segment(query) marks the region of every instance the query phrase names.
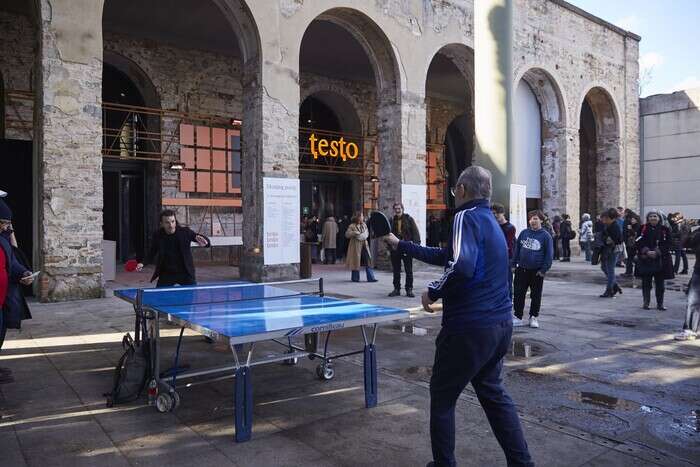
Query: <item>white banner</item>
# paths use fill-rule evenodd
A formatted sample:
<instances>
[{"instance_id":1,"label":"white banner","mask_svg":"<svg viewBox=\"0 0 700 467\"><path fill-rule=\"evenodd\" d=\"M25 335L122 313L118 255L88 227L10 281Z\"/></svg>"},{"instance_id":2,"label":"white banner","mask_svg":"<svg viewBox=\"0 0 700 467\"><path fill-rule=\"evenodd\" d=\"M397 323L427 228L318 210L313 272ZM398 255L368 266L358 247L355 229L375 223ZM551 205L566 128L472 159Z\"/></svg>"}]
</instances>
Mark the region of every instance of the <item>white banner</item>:
<instances>
[{"instance_id":1,"label":"white banner","mask_svg":"<svg viewBox=\"0 0 700 467\"><path fill-rule=\"evenodd\" d=\"M300 203L300 179L276 178L263 177L264 189L264 226L263 232L264 240L264 265L300 263L300 245L299 241L300 223L299 209Z\"/></svg>"},{"instance_id":2,"label":"white banner","mask_svg":"<svg viewBox=\"0 0 700 467\"><path fill-rule=\"evenodd\" d=\"M426 243L426 197L427 199L426 185L416 185L402 184L402 202L405 212L411 216L416 222L421 238L421 242L424 246Z\"/></svg>"},{"instance_id":3,"label":"white banner","mask_svg":"<svg viewBox=\"0 0 700 467\"><path fill-rule=\"evenodd\" d=\"M527 220L527 212L526 199L527 187L524 185L510 184L510 215L509 219L516 229L516 235L518 235L528 227Z\"/></svg>"}]
</instances>

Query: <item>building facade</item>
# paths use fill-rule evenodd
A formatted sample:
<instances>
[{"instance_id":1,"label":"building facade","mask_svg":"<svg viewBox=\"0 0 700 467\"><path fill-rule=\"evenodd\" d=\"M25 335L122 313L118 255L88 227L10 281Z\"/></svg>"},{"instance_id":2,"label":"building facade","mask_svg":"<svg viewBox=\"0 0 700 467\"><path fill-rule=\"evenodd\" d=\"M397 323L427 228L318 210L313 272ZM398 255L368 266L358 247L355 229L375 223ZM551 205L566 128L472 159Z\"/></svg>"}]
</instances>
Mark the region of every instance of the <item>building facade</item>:
<instances>
[{"instance_id":1,"label":"building facade","mask_svg":"<svg viewBox=\"0 0 700 467\"><path fill-rule=\"evenodd\" d=\"M162 207L175 208L180 220L212 236L219 247L199 257L224 262L236 247L242 276L256 281L298 276L298 263L265 264L265 179L299 179L299 216L347 216L358 210L385 210L411 193L425 193L425 214L441 216L450 206L449 190L461 170L472 163L485 164L487 142L478 127L495 109L479 103L479 46L474 1L385 0L379 1L292 0L262 1L226 0L8 0L0 5L0 57L2 165L0 184L19 213L16 228L41 275L40 296L46 300L98 297L102 292L103 239L117 242L117 261L142 256ZM501 0L508 7L510 83L502 83L512 98L508 106L513 132L506 170L496 178L498 197L507 192L509 183L526 184L528 206L540 207L550 214L596 212L617 204L639 209L638 37L560 0Z\"/></svg>"},{"instance_id":2,"label":"building facade","mask_svg":"<svg viewBox=\"0 0 700 467\"><path fill-rule=\"evenodd\" d=\"M700 177L700 87L688 90L650 96L640 100L642 176L642 208L643 214L653 209L668 213L681 211L687 219L700 219L700 190L697 185Z\"/></svg>"}]
</instances>

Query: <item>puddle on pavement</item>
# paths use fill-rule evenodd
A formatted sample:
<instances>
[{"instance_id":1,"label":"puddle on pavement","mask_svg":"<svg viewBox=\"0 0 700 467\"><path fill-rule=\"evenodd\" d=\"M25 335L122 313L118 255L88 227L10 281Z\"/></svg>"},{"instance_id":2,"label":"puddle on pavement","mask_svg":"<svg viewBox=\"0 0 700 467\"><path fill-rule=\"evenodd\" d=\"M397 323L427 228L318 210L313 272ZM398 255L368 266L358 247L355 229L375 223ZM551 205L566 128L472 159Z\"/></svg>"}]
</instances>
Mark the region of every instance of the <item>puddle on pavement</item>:
<instances>
[{"instance_id":1,"label":"puddle on pavement","mask_svg":"<svg viewBox=\"0 0 700 467\"><path fill-rule=\"evenodd\" d=\"M617 326L629 328L633 328L637 326L635 323L630 322L621 320L612 319L609 319L601 321L602 324L605 324Z\"/></svg>"},{"instance_id":2,"label":"puddle on pavement","mask_svg":"<svg viewBox=\"0 0 700 467\"><path fill-rule=\"evenodd\" d=\"M532 342L525 341L521 340L513 339L512 344L510 355L515 357L528 358L540 355L542 354L542 347Z\"/></svg>"},{"instance_id":3,"label":"puddle on pavement","mask_svg":"<svg viewBox=\"0 0 700 467\"><path fill-rule=\"evenodd\" d=\"M684 416L674 416L670 418L664 418L651 426L652 433L661 439L672 444L688 448L697 449L700 445L700 409L697 409Z\"/></svg>"},{"instance_id":4,"label":"puddle on pavement","mask_svg":"<svg viewBox=\"0 0 700 467\"><path fill-rule=\"evenodd\" d=\"M641 410L641 405L635 402L599 393L581 391L583 392L575 392L569 396L570 399L581 403L593 405L610 409L632 411Z\"/></svg>"}]
</instances>

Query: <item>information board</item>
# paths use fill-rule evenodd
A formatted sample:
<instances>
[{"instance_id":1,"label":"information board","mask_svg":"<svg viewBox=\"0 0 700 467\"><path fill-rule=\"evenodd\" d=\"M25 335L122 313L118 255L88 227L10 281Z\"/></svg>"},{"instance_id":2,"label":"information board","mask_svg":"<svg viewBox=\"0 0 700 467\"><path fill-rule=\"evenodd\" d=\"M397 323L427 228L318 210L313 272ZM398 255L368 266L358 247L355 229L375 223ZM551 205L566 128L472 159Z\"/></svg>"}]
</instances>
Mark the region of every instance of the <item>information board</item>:
<instances>
[{"instance_id":1,"label":"information board","mask_svg":"<svg viewBox=\"0 0 700 467\"><path fill-rule=\"evenodd\" d=\"M264 189L264 224L263 228L264 244L264 265L270 265L300 263L300 258L300 218L299 214L300 200L300 179L276 178L263 177Z\"/></svg>"}]
</instances>

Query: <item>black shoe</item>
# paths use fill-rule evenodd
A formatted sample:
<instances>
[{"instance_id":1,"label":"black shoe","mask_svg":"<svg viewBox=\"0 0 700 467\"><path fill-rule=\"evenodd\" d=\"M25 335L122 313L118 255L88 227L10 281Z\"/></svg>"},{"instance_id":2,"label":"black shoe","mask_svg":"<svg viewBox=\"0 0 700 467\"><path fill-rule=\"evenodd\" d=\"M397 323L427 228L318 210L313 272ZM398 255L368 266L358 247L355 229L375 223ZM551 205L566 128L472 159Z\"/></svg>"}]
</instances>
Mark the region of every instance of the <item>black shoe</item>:
<instances>
[{"instance_id":1,"label":"black shoe","mask_svg":"<svg viewBox=\"0 0 700 467\"><path fill-rule=\"evenodd\" d=\"M682 275L686 275L688 274L688 270L686 269L682 270L679 274Z\"/></svg>"},{"instance_id":2,"label":"black shoe","mask_svg":"<svg viewBox=\"0 0 700 467\"><path fill-rule=\"evenodd\" d=\"M610 289L606 289L604 293L599 296L602 298L611 298L614 296L614 292Z\"/></svg>"},{"instance_id":3,"label":"black shoe","mask_svg":"<svg viewBox=\"0 0 700 467\"><path fill-rule=\"evenodd\" d=\"M414 298L415 296L412 291L412 289L408 289L407 287L406 292L406 296L409 297Z\"/></svg>"},{"instance_id":4,"label":"black shoe","mask_svg":"<svg viewBox=\"0 0 700 467\"><path fill-rule=\"evenodd\" d=\"M657 310L662 311L666 311L667 309L662 303L661 304L657 304Z\"/></svg>"},{"instance_id":5,"label":"black shoe","mask_svg":"<svg viewBox=\"0 0 700 467\"><path fill-rule=\"evenodd\" d=\"M644 303L642 307L645 310L649 310L650 308L650 307L649 303Z\"/></svg>"},{"instance_id":6,"label":"black shoe","mask_svg":"<svg viewBox=\"0 0 700 467\"><path fill-rule=\"evenodd\" d=\"M613 296L616 293L623 294L623 292L619 285L617 284L615 284L613 290Z\"/></svg>"},{"instance_id":7,"label":"black shoe","mask_svg":"<svg viewBox=\"0 0 700 467\"><path fill-rule=\"evenodd\" d=\"M389 297L393 297L400 296L400 289L395 289L390 293L388 295Z\"/></svg>"}]
</instances>

